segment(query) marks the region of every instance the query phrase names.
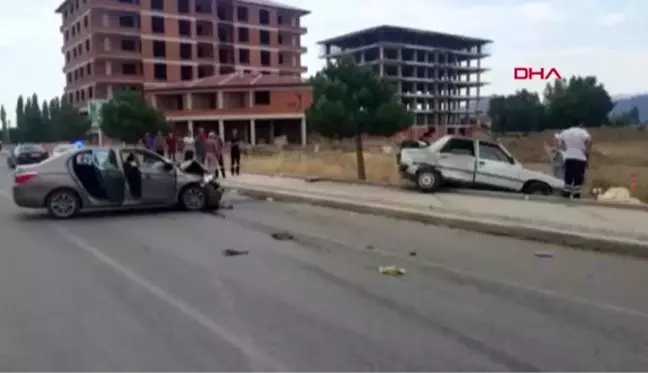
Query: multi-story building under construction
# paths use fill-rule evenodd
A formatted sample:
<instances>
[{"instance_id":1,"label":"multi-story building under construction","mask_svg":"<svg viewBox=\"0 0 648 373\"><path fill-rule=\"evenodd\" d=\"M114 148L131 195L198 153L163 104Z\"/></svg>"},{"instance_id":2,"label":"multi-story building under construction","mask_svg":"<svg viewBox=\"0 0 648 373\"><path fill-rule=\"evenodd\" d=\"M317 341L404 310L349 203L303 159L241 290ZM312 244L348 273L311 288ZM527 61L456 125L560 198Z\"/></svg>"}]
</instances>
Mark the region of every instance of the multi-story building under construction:
<instances>
[{"instance_id":1,"label":"multi-story building under construction","mask_svg":"<svg viewBox=\"0 0 648 373\"><path fill-rule=\"evenodd\" d=\"M393 84L404 105L414 114L415 121L414 125L441 125L447 128L449 133L464 131L471 118L475 118L476 104L481 98L481 88L486 84L482 79L482 75L487 69L482 66L482 59L489 55L487 46L491 41L484 39L392 26L379 26L328 39L318 42L322 49L321 57L331 60L345 56L352 56L359 64L371 67L376 74Z\"/></svg>"}]
</instances>

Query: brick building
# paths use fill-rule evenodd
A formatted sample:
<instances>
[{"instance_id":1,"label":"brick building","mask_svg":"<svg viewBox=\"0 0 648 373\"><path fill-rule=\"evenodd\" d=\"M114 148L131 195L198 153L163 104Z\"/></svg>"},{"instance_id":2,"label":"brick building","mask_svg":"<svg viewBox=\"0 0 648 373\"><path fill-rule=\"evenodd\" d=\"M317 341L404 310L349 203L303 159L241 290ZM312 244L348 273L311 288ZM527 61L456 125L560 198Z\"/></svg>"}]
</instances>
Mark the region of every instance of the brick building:
<instances>
[{"instance_id":1,"label":"brick building","mask_svg":"<svg viewBox=\"0 0 648 373\"><path fill-rule=\"evenodd\" d=\"M136 89L152 100L159 96L161 102L168 103L168 97L173 91L185 100L178 111L165 104L157 105L163 110L170 110L169 120L190 124L196 116L196 110L201 110L201 118L219 121L219 116L250 122L249 136L257 132L251 129L258 120L297 121L296 127L300 130L305 106L292 105L288 111L284 97L297 97L310 103L306 85L299 79L306 70L300 58L307 50L301 46L301 36L307 32L299 20L307 11L283 5L269 0L66 0L56 9L62 18L63 53L65 58L64 71L67 80L63 98L83 111L91 100L106 100L122 89ZM255 105L252 99L246 107L227 107L232 91L245 92L244 97L269 97L269 104ZM208 90L217 98L222 96L226 101L215 100L215 105L193 108L191 99L204 97ZM236 81L236 85L222 83Z\"/></svg>"}]
</instances>

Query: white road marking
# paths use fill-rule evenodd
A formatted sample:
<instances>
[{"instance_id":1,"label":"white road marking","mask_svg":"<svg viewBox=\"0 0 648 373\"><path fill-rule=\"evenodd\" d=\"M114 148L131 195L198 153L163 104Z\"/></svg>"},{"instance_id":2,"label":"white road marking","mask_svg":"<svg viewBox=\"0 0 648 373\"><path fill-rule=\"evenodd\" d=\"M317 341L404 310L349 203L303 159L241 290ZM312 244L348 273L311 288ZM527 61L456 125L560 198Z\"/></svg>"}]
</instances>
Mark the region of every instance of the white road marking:
<instances>
[{"instance_id":1,"label":"white road marking","mask_svg":"<svg viewBox=\"0 0 648 373\"><path fill-rule=\"evenodd\" d=\"M59 226L54 225L54 229L70 243L92 255L101 262L131 281L138 285L193 320L216 336L220 338L238 349L247 356L250 361L252 370L257 371L267 371L269 368L274 371L291 371L273 358L243 340L246 339L232 333L223 327L217 324L208 317L197 310L182 300L174 296L148 280L142 277L118 262L106 255L98 249L90 245L78 236Z\"/></svg>"}]
</instances>

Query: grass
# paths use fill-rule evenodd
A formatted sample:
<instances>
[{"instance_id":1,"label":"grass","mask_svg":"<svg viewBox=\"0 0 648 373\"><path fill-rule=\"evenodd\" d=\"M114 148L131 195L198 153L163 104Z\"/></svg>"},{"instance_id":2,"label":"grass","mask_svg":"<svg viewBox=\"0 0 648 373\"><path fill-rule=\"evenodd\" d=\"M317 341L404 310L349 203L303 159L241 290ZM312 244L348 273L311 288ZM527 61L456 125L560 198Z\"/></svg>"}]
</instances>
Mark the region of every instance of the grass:
<instances>
[{"instance_id":1,"label":"grass","mask_svg":"<svg viewBox=\"0 0 648 373\"><path fill-rule=\"evenodd\" d=\"M635 173L637 181L637 188L631 191L632 196L648 203L648 133L630 129L599 129L591 131L594 143L593 154L587 174L585 189L588 192L595 188L623 187L630 188L630 175ZM338 180L356 181L356 167L355 154L350 144L333 146L322 144L317 152L312 149L289 150L281 151L270 148L252 151L244 160L244 171L268 174L294 174L308 176L316 176ZM552 133L544 132L523 137L501 138L502 143L527 167L544 172L549 172L544 146L552 137ZM396 167L395 154L385 154L381 149L388 143L384 140L370 142L365 157L367 181L397 185L401 183Z\"/></svg>"}]
</instances>

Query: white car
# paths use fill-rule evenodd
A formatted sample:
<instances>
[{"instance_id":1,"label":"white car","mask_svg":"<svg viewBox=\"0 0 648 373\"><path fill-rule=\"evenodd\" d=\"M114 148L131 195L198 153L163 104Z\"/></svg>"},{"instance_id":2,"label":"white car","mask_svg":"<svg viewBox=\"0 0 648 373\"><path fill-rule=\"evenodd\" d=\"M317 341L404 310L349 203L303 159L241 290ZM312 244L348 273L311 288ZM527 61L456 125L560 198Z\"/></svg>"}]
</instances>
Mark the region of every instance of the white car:
<instances>
[{"instance_id":1,"label":"white car","mask_svg":"<svg viewBox=\"0 0 648 373\"><path fill-rule=\"evenodd\" d=\"M60 144L55 147L54 148L52 152L52 156L57 156L73 150L77 150L77 146L74 144Z\"/></svg>"},{"instance_id":2,"label":"white car","mask_svg":"<svg viewBox=\"0 0 648 373\"><path fill-rule=\"evenodd\" d=\"M415 183L422 192L435 192L444 185L467 186L490 189L520 192L527 194L536 194L549 195L563 190L564 181L548 174L527 169L520 163L502 146L495 142L452 136L445 136L430 144L419 142L401 149L397 157L400 173L402 177Z\"/></svg>"}]
</instances>

